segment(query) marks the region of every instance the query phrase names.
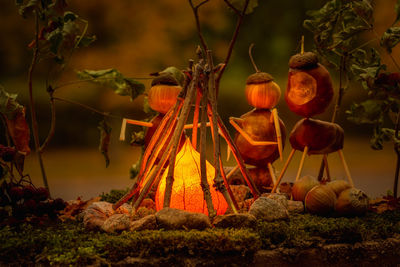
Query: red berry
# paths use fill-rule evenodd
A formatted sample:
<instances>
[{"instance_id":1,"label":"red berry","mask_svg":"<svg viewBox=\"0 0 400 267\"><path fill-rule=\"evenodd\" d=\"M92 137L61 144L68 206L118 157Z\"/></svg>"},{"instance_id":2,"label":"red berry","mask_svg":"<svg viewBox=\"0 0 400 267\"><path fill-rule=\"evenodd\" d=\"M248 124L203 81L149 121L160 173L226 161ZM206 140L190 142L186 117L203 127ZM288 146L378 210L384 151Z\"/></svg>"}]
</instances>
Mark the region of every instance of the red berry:
<instances>
[{"instance_id":1,"label":"red berry","mask_svg":"<svg viewBox=\"0 0 400 267\"><path fill-rule=\"evenodd\" d=\"M37 207L37 202L33 199L27 199L29 200L25 200L24 205L26 208L27 212L32 213L34 213L36 211Z\"/></svg>"},{"instance_id":2,"label":"red berry","mask_svg":"<svg viewBox=\"0 0 400 267\"><path fill-rule=\"evenodd\" d=\"M36 193L36 189L32 186L30 185L28 185L23 188L24 196L23 194L24 199L29 199L33 197Z\"/></svg>"},{"instance_id":3,"label":"red berry","mask_svg":"<svg viewBox=\"0 0 400 267\"><path fill-rule=\"evenodd\" d=\"M23 192L22 188L15 186L14 186L10 188L8 192L10 197L12 201L17 201L21 199L24 195L24 190Z\"/></svg>"},{"instance_id":4,"label":"red berry","mask_svg":"<svg viewBox=\"0 0 400 267\"><path fill-rule=\"evenodd\" d=\"M63 210L66 206L66 204L64 200L60 198L58 198L54 200L53 205L54 209L58 211Z\"/></svg>"},{"instance_id":5,"label":"red berry","mask_svg":"<svg viewBox=\"0 0 400 267\"><path fill-rule=\"evenodd\" d=\"M48 199L49 195L49 193L47 189L43 187L40 187L36 189L36 193L35 198L36 199L40 201L43 201Z\"/></svg>"}]
</instances>

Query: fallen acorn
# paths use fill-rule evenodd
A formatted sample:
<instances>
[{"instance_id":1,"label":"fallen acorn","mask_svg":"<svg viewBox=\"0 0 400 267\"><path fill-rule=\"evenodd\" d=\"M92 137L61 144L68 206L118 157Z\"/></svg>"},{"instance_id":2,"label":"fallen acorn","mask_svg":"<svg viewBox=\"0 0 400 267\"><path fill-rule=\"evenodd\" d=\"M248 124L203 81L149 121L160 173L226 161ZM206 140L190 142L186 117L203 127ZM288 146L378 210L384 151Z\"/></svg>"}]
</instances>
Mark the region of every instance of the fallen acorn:
<instances>
[{"instance_id":1,"label":"fallen acorn","mask_svg":"<svg viewBox=\"0 0 400 267\"><path fill-rule=\"evenodd\" d=\"M351 186L347 181L343 180L334 180L326 184L329 187L334 191L337 197L339 196L341 192L347 189L351 188Z\"/></svg>"},{"instance_id":2,"label":"fallen acorn","mask_svg":"<svg viewBox=\"0 0 400 267\"><path fill-rule=\"evenodd\" d=\"M353 188L348 188L340 193L335 208L336 212L340 215L361 215L365 213L368 209L369 203L369 198L364 192L359 189Z\"/></svg>"},{"instance_id":3,"label":"fallen acorn","mask_svg":"<svg viewBox=\"0 0 400 267\"><path fill-rule=\"evenodd\" d=\"M312 188L320 184L319 183L313 176L308 176L308 175L301 178L296 182L295 183L292 188L292 192L293 200L298 201L304 201L307 194Z\"/></svg>"},{"instance_id":4,"label":"fallen acorn","mask_svg":"<svg viewBox=\"0 0 400 267\"><path fill-rule=\"evenodd\" d=\"M310 190L307 194L305 198L305 205L306 211L313 214L322 215L326 215L334 211L335 206L336 202L336 195L333 190L326 185L317 185Z\"/></svg>"}]
</instances>

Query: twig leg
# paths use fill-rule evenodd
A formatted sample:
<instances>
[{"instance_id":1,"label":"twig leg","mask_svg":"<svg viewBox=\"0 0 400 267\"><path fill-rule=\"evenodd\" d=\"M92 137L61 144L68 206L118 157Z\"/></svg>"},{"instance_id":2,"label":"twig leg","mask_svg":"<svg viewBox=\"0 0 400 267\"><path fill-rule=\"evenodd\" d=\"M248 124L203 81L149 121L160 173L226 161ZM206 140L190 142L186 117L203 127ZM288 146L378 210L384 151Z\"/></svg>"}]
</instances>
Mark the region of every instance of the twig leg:
<instances>
[{"instance_id":1,"label":"twig leg","mask_svg":"<svg viewBox=\"0 0 400 267\"><path fill-rule=\"evenodd\" d=\"M306 146L305 145L301 160L298 171L296 176L296 180L294 181L298 181L299 178L301 174L302 169L304 164L305 158L307 154L308 150L308 147Z\"/></svg>"},{"instance_id":2,"label":"twig leg","mask_svg":"<svg viewBox=\"0 0 400 267\"><path fill-rule=\"evenodd\" d=\"M275 184L271 192L271 193L275 193L275 192L281 181L293 157L296 150L294 149L292 149L290 154L281 171L276 183Z\"/></svg>"},{"instance_id":3,"label":"twig leg","mask_svg":"<svg viewBox=\"0 0 400 267\"><path fill-rule=\"evenodd\" d=\"M338 150L338 153L340 157L346 173L348 179L351 186L354 187L354 183L351 176L348 166L344 157L344 155L342 151L343 150Z\"/></svg>"},{"instance_id":4,"label":"twig leg","mask_svg":"<svg viewBox=\"0 0 400 267\"><path fill-rule=\"evenodd\" d=\"M271 178L273 182L273 186L275 186L277 179L276 181L276 177L274 171L274 170L271 163L268 163L268 167Z\"/></svg>"},{"instance_id":5,"label":"twig leg","mask_svg":"<svg viewBox=\"0 0 400 267\"><path fill-rule=\"evenodd\" d=\"M126 140L125 139L125 135L126 129L127 120L124 118L122 122L120 136L119 140L122 141Z\"/></svg>"},{"instance_id":6,"label":"twig leg","mask_svg":"<svg viewBox=\"0 0 400 267\"><path fill-rule=\"evenodd\" d=\"M278 115L277 110L275 107L272 111L273 116L274 120L275 129L277 137L278 148L280 157L280 160L283 161L283 151L282 138Z\"/></svg>"},{"instance_id":7,"label":"twig leg","mask_svg":"<svg viewBox=\"0 0 400 267\"><path fill-rule=\"evenodd\" d=\"M328 154L324 154L323 157L323 159L324 163L327 176L327 180L330 181L331 181L331 178L328 164L327 155Z\"/></svg>"}]
</instances>

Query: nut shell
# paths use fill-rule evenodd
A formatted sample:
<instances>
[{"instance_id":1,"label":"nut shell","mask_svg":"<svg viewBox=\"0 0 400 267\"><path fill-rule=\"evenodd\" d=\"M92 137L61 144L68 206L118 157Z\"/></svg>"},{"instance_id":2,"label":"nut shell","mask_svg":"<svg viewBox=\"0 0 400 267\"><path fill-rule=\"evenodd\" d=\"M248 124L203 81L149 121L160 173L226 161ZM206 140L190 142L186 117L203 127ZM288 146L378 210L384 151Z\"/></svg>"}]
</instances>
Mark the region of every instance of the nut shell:
<instances>
[{"instance_id":1,"label":"nut shell","mask_svg":"<svg viewBox=\"0 0 400 267\"><path fill-rule=\"evenodd\" d=\"M306 196L309 191L316 186L320 184L319 183L314 177L308 175L301 178L296 182L294 184L292 188L292 192L293 200L298 201L302 201L304 202Z\"/></svg>"},{"instance_id":2,"label":"nut shell","mask_svg":"<svg viewBox=\"0 0 400 267\"><path fill-rule=\"evenodd\" d=\"M305 198L305 207L308 212L313 214L322 215L326 215L330 213L334 210L336 202L336 194L328 186L324 185L318 185L311 189L307 194Z\"/></svg>"},{"instance_id":3,"label":"nut shell","mask_svg":"<svg viewBox=\"0 0 400 267\"><path fill-rule=\"evenodd\" d=\"M364 192L359 189L354 188L350 188L341 192L337 200L337 203L335 209L338 214L343 215L361 215L365 213L368 209L369 203L369 198Z\"/></svg>"},{"instance_id":4,"label":"nut shell","mask_svg":"<svg viewBox=\"0 0 400 267\"><path fill-rule=\"evenodd\" d=\"M334 180L326 184L329 187L334 191L337 196L339 196L341 192L347 189L351 188L351 186L347 181L343 180Z\"/></svg>"}]
</instances>

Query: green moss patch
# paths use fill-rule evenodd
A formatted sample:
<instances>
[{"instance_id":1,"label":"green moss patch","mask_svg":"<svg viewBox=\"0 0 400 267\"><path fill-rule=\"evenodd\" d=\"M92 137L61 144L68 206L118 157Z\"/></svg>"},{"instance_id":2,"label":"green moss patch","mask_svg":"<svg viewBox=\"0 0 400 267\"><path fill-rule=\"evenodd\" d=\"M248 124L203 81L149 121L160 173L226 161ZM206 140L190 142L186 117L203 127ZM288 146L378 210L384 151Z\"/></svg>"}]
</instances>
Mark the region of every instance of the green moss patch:
<instances>
[{"instance_id":1,"label":"green moss patch","mask_svg":"<svg viewBox=\"0 0 400 267\"><path fill-rule=\"evenodd\" d=\"M97 263L106 264L120 262L130 257L137 258L165 258L168 263L184 258L198 258L214 260L220 258L235 259L234 262L240 261L250 263L252 255L258 250L280 247L291 248L306 248L319 246L323 244L344 243L352 244L364 241L388 238L400 233L400 211L391 211L381 214L369 213L363 217L347 218L326 218L307 214L291 216L289 221L265 222L259 221L256 229L212 229L204 231L191 230L187 231L167 231L163 230L136 232L124 232L120 234L110 234L85 230L81 223L71 222L39 227L28 225L22 225L18 228L4 227L0 229L0 264L12 263L17 265L30 264L84 265Z\"/></svg>"}]
</instances>

